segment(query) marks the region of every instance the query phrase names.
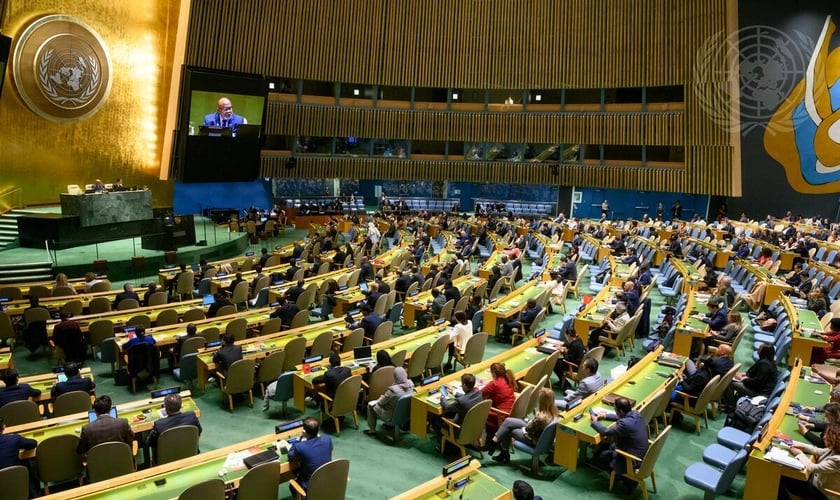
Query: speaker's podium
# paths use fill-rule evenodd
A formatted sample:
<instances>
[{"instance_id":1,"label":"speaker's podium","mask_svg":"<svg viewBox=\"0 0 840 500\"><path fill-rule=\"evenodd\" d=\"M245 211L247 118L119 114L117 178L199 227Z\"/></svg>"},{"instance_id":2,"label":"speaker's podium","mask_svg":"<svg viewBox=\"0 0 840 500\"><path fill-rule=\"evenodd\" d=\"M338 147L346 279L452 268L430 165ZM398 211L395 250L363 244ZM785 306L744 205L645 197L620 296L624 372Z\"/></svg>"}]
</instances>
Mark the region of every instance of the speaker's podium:
<instances>
[{"instance_id":1,"label":"speaker's podium","mask_svg":"<svg viewBox=\"0 0 840 500\"><path fill-rule=\"evenodd\" d=\"M148 222L147 230L141 240L142 249L168 251L174 251L181 247L186 246L195 245L196 241L195 229L193 215L172 215L170 211L169 213L156 214L154 220Z\"/></svg>"}]
</instances>

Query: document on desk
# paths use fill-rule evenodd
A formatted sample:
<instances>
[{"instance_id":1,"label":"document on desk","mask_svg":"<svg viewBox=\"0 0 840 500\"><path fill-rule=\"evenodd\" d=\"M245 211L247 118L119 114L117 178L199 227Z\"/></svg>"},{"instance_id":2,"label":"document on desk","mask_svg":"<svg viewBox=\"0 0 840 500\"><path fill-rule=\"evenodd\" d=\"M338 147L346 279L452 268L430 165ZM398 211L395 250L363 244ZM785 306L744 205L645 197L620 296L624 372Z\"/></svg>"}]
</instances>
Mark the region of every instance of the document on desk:
<instances>
[{"instance_id":1,"label":"document on desk","mask_svg":"<svg viewBox=\"0 0 840 500\"><path fill-rule=\"evenodd\" d=\"M774 446L765 454L765 458L771 461L799 470L804 469L804 465L786 450L778 446Z\"/></svg>"}]
</instances>

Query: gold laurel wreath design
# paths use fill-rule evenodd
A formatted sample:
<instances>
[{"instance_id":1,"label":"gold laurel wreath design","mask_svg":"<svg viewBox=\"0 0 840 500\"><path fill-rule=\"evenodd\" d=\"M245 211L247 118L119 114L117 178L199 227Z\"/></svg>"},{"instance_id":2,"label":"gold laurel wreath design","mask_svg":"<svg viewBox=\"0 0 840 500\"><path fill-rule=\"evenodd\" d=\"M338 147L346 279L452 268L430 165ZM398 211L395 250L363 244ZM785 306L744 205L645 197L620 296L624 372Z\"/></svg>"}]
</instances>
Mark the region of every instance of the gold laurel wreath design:
<instances>
[{"instance_id":1,"label":"gold laurel wreath design","mask_svg":"<svg viewBox=\"0 0 840 500\"><path fill-rule=\"evenodd\" d=\"M48 77L48 71L49 64L55 49L50 49L46 51L39 64L39 79L44 91L51 100L62 105L69 104L84 104L95 94L99 86L100 76L100 72L98 64L96 60L93 56L87 56L91 71L91 78L90 83L79 98L66 97L60 96L56 91ZM87 69L84 58L79 56L79 62L83 68Z\"/></svg>"}]
</instances>

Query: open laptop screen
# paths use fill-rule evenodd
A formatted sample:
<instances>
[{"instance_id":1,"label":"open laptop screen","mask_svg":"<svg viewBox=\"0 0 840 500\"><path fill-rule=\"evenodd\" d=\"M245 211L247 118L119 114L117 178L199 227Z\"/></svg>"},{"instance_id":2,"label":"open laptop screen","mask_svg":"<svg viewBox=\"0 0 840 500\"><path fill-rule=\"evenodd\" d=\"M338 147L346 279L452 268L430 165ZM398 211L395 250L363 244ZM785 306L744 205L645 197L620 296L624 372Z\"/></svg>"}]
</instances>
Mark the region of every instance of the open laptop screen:
<instances>
[{"instance_id":1,"label":"open laptop screen","mask_svg":"<svg viewBox=\"0 0 840 500\"><path fill-rule=\"evenodd\" d=\"M371 346L362 346L354 348L354 360L359 361L357 360L363 359L368 360L372 358L372 351Z\"/></svg>"},{"instance_id":2,"label":"open laptop screen","mask_svg":"<svg viewBox=\"0 0 840 500\"><path fill-rule=\"evenodd\" d=\"M91 409L88 413L89 417L89 422L91 423L98 419L98 417L95 411ZM109 415L113 418L117 418L117 408L114 406L112 406L109 412Z\"/></svg>"}]
</instances>

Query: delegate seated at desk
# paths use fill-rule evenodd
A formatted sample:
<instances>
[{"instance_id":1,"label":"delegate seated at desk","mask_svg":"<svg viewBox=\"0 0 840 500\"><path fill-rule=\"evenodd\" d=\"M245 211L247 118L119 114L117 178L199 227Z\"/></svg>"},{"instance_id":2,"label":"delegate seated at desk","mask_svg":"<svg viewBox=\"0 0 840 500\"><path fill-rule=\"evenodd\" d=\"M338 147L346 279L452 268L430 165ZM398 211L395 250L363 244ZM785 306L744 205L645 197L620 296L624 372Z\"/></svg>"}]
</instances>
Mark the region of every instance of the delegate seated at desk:
<instances>
[{"instance_id":1,"label":"delegate seated at desk","mask_svg":"<svg viewBox=\"0 0 840 500\"><path fill-rule=\"evenodd\" d=\"M166 417L155 421L147 439L147 443L151 448L156 450L159 436L167 430L179 426L193 426L198 429L199 437L202 431L202 427L194 411L181 412L182 402L182 398L180 394L170 394L165 397L164 402L164 408L166 412Z\"/></svg>"},{"instance_id":2,"label":"delegate seated at desk","mask_svg":"<svg viewBox=\"0 0 840 500\"><path fill-rule=\"evenodd\" d=\"M127 420L122 418L112 418L109 413L113 404L110 396L104 395L97 398L93 405L97 418L94 422L87 424L82 427L79 441L76 452L83 455L86 454L90 449L99 444L114 441L123 442L132 447L134 439L134 434Z\"/></svg>"},{"instance_id":3,"label":"delegate seated at desk","mask_svg":"<svg viewBox=\"0 0 840 500\"><path fill-rule=\"evenodd\" d=\"M305 491L308 487L308 482L314 472L321 466L332 460L333 450L333 444L330 436L319 435L319 421L312 417L307 417L303 423L304 436L302 440L292 445L288 453L289 462L296 462L299 466L297 470L296 481ZM296 492L291 483L289 489L295 497Z\"/></svg>"},{"instance_id":4,"label":"delegate seated at desk","mask_svg":"<svg viewBox=\"0 0 840 500\"><path fill-rule=\"evenodd\" d=\"M230 128L235 132L238 125L247 124L246 118L233 113L233 106L230 100L226 97L221 97L217 104L217 111L206 115L204 121L204 126Z\"/></svg>"}]
</instances>

